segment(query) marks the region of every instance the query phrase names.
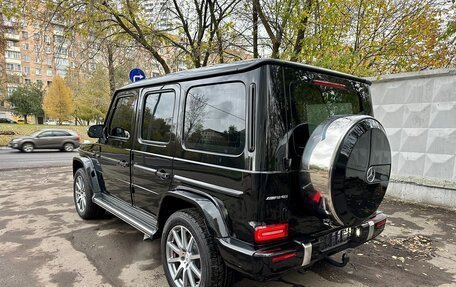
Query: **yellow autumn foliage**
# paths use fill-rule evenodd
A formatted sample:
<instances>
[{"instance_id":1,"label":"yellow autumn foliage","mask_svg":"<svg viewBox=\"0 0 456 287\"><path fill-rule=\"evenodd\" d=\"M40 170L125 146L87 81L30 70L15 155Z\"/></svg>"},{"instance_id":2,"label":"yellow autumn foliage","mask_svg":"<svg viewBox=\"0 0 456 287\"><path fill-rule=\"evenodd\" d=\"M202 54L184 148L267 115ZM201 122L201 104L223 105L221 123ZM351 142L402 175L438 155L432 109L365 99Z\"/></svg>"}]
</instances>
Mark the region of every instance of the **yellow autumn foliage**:
<instances>
[{"instance_id":1,"label":"yellow autumn foliage","mask_svg":"<svg viewBox=\"0 0 456 287\"><path fill-rule=\"evenodd\" d=\"M43 109L47 117L55 119L60 123L64 122L63 121L71 119L75 109L73 95L71 90L66 84L64 80L60 76L55 76L43 99Z\"/></svg>"}]
</instances>

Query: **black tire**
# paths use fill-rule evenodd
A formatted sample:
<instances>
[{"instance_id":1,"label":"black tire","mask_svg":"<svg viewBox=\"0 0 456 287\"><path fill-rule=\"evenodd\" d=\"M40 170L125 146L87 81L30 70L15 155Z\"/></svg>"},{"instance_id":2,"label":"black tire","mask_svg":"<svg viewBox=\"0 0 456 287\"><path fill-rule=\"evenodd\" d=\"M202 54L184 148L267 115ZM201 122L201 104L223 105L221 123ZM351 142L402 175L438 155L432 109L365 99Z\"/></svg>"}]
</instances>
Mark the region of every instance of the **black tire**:
<instances>
[{"instance_id":1,"label":"black tire","mask_svg":"<svg viewBox=\"0 0 456 287\"><path fill-rule=\"evenodd\" d=\"M74 144L70 143L65 143L62 148L61 150L66 152L70 152L74 150Z\"/></svg>"},{"instance_id":2,"label":"black tire","mask_svg":"<svg viewBox=\"0 0 456 287\"><path fill-rule=\"evenodd\" d=\"M22 143L21 150L23 152L29 153L32 152L34 149L34 145L32 143L28 142L27 142L23 144Z\"/></svg>"},{"instance_id":3,"label":"black tire","mask_svg":"<svg viewBox=\"0 0 456 287\"><path fill-rule=\"evenodd\" d=\"M199 286L202 287L224 287L231 286L233 272L225 264L217 249L214 237L212 235L208 229L204 218L198 210L194 209L183 209L172 214L165 223L161 240L161 254L163 266L167 280L170 286L175 287L179 286L173 280L168 264L166 253L166 248L169 236L172 229L177 226L182 226L186 228L194 238L197 245L200 257L201 279Z\"/></svg>"},{"instance_id":4,"label":"black tire","mask_svg":"<svg viewBox=\"0 0 456 287\"><path fill-rule=\"evenodd\" d=\"M86 220L99 218L103 216L105 212L102 208L93 203L92 200L93 192L89 183L88 178L83 168L79 168L74 175L73 188L73 196L75 207L77 212L81 218ZM83 194L80 192L81 188L81 184L82 182ZM85 201L83 205L82 207L82 201Z\"/></svg>"}]
</instances>

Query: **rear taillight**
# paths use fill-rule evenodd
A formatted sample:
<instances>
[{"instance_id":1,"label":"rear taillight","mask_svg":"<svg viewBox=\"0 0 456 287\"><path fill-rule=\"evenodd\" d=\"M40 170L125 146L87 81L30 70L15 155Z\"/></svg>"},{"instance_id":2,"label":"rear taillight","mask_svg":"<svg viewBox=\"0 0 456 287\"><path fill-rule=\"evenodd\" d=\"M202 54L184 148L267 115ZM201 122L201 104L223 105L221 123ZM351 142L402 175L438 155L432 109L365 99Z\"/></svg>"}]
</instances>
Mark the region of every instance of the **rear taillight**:
<instances>
[{"instance_id":1,"label":"rear taillight","mask_svg":"<svg viewBox=\"0 0 456 287\"><path fill-rule=\"evenodd\" d=\"M286 224L277 224L262 226L258 226L255 228L254 237L255 242L260 243L279 239L286 238L288 235L288 223L284 223Z\"/></svg>"},{"instance_id":2,"label":"rear taillight","mask_svg":"<svg viewBox=\"0 0 456 287\"><path fill-rule=\"evenodd\" d=\"M79 143L80 139L80 135L78 134L76 138L76 139Z\"/></svg>"}]
</instances>

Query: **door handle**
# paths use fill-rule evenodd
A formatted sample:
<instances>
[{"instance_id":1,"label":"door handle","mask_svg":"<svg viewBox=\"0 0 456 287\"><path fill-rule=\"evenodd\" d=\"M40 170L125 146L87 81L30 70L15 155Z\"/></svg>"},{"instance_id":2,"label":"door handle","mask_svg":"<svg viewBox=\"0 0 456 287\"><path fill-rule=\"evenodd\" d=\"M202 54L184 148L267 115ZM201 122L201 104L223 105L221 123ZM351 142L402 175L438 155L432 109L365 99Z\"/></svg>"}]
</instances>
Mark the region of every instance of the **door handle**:
<instances>
[{"instance_id":1,"label":"door handle","mask_svg":"<svg viewBox=\"0 0 456 287\"><path fill-rule=\"evenodd\" d=\"M166 172L166 171L162 169L162 170L156 172L156 174L160 179L165 180L169 178L170 176L170 174Z\"/></svg>"}]
</instances>

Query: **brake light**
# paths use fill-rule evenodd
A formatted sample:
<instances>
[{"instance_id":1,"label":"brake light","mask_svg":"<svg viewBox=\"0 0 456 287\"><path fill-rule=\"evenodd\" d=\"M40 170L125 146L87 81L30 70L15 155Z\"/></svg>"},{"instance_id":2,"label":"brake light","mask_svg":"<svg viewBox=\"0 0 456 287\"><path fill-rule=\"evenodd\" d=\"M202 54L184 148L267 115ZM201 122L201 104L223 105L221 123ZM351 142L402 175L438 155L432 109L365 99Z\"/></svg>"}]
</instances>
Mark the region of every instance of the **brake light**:
<instances>
[{"instance_id":1,"label":"brake light","mask_svg":"<svg viewBox=\"0 0 456 287\"><path fill-rule=\"evenodd\" d=\"M284 223L286 224L278 224L262 226L258 226L255 228L254 237L255 242L259 243L284 238L288 236L288 223Z\"/></svg>"},{"instance_id":2,"label":"brake light","mask_svg":"<svg viewBox=\"0 0 456 287\"><path fill-rule=\"evenodd\" d=\"M278 256L272 258L272 262L275 263L288 259L295 257L297 253L295 252L291 252L293 253L290 253Z\"/></svg>"},{"instance_id":3,"label":"brake light","mask_svg":"<svg viewBox=\"0 0 456 287\"><path fill-rule=\"evenodd\" d=\"M326 81L314 80L312 83L316 85L332 87L335 88L344 89L347 87L343 84L342 84L331 82Z\"/></svg>"},{"instance_id":4,"label":"brake light","mask_svg":"<svg viewBox=\"0 0 456 287\"><path fill-rule=\"evenodd\" d=\"M321 198L321 193L318 191L316 191L316 192L312 198L312 201L318 204L320 202Z\"/></svg>"},{"instance_id":5,"label":"brake light","mask_svg":"<svg viewBox=\"0 0 456 287\"><path fill-rule=\"evenodd\" d=\"M79 143L80 139L80 135L78 133L76 139Z\"/></svg>"}]
</instances>

